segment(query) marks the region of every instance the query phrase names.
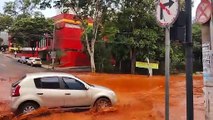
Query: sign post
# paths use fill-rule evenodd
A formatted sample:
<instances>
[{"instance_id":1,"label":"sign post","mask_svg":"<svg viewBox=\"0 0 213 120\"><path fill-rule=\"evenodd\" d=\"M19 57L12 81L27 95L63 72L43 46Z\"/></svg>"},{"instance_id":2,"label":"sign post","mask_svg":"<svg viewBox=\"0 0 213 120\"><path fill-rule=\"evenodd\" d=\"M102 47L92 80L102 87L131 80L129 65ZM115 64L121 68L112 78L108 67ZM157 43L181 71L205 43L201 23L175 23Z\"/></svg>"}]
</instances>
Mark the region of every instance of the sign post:
<instances>
[{"instance_id":1,"label":"sign post","mask_svg":"<svg viewBox=\"0 0 213 120\"><path fill-rule=\"evenodd\" d=\"M170 83L169 85L170 81L170 27L166 27L165 30L165 75L166 79L165 84L165 120L169 120L169 89Z\"/></svg>"},{"instance_id":2,"label":"sign post","mask_svg":"<svg viewBox=\"0 0 213 120\"><path fill-rule=\"evenodd\" d=\"M169 90L170 72L170 27L176 20L178 16L179 10L179 4L178 0L159 0L156 9L156 17L157 21L160 26L165 28L165 77L166 75L165 82L165 120L169 120Z\"/></svg>"}]
</instances>

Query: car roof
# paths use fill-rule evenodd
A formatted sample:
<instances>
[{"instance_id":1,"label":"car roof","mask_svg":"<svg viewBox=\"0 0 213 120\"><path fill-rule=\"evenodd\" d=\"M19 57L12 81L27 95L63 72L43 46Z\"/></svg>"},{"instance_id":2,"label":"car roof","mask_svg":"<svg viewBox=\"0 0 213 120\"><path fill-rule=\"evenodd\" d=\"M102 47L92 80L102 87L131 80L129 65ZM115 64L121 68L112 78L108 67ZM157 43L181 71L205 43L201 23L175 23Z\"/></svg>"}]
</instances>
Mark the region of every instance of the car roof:
<instances>
[{"instance_id":1,"label":"car roof","mask_svg":"<svg viewBox=\"0 0 213 120\"><path fill-rule=\"evenodd\" d=\"M37 73L30 73L26 74L26 76L34 78L41 77L45 77L56 76L60 76L58 77L62 76L67 77L65 76L70 77L76 78L74 75L66 73L58 72L39 72Z\"/></svg>"}]
</instances>

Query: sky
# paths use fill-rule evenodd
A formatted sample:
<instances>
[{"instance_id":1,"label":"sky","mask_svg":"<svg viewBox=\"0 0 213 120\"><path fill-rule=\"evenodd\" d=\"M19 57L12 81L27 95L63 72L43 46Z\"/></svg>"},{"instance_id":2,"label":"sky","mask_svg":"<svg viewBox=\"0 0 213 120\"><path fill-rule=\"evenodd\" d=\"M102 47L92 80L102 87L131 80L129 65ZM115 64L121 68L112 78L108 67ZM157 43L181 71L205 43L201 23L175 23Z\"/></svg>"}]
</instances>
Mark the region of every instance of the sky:
<instances>
[{"instance_id":1,"label":"sky","mask_svg":"<svg viewBox=\"0 0 213 120\"><path fill-rule=\"evenodd\" d=\"M46 16L44 17L50 18L48 17L52 17L56 15L56 10L54 9L47 9L45 10L38 10L40 11ZM0 13L3 13L3 7L5 2L13 1L15 0L0 0Z\"/></svg>"},{"instance_id":2,"label":"sky","mask_svg":"<svg viewBox=\"0 0 213 120\"><path fill-rule=\"evenodd\" d=\"M56 15L56 10L52 9L47 9L45 10L41 10L41 12L46 16L44 17L50 18L48 17L52 17ZM195 18L196 13L196 9L201 0L191 0L194 1L194 7L192 9L192 18ZM0 12L3 13L3 10L4 2L13 1L15 0L0 0Z\"/></svg>"}]
</instances>

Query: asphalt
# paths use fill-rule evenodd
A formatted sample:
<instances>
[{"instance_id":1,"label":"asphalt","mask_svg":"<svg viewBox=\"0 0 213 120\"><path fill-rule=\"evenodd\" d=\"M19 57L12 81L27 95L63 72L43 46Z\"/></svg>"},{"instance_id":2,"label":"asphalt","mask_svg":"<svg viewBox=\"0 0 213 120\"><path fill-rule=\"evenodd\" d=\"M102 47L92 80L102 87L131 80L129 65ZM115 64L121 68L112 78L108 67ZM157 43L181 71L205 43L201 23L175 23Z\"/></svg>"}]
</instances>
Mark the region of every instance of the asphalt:
<instances>
[{"instance_id":1,"label":"asphalt","mask_svg":"<svg viewBox=\"0 0 213 120\"><path fill-rule=\"evenodd\" d=\"M91 71L90 67L89 66L85 66L71 67L54 67L53 69L52 65L44 64L43 63L41 67L48 70L57 71L63 71L61 72L65 71L68 72L66 71L75 72L87 72ZM9 58L16 60L18 60L18 57L16 57L12 54L6 53L0 53L1 54Z\"/></svg>"}]
</instances>

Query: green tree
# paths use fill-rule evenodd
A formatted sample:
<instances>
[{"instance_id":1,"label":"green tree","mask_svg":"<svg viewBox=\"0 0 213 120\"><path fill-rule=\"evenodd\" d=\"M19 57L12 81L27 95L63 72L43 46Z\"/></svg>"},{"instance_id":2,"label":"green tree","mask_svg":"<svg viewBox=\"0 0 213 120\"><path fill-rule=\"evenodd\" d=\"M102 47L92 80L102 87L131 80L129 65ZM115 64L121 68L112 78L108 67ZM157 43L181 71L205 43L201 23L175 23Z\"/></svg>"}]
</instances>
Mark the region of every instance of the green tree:
<instances>
[{"instance_id":1,"label":"green tree","mask_svg":"<svg viewBox=\"0 0 213 120\"><path fill-rule=\"evenodd\" d=\"M112 72L113 67L112 64L111 59L112 61L111 49L112 51L111 44L106 43L102 40L98 40L100 41L97 44L96 42L95 50L96 50L95 54L95 58L96 62L95 60L97 71L100 72Z\"/></svg>"},{"instance_id":2,"label":"green tree","mask_svg":"<svg viewBox=\"0 0 213 120\"><path fill-rule=\"evenodd\" d=\"M62 49L57 49L56 52L56 58L58 61L59 66L61 63L61 58L65 55L64 51L60 50Z\"/></svg>"},{"instance_id":3,"label":"green tree","mask_svg":"<svg viewBox=\"0 0 213 120\"><path fill-rule=\"evenodd\" d=\"M12 24L13 22L13 18L11 16L3 14L0 14L0 24L1 22L0 27L0 31L8 30Z\"/></svg>"},{"instance_id":4,"label":"green tree","mask_svg":"<svg viewBox=\"0 0 213 120\"><path fill-rule=\"evenodd\" d=\"M76 20L80 21L81 25L81 29L84 31L82 39L86 44L85 48L86 48L88 53L90 57L91 67L92 72L95 72L96 70L94 57L95 51L95 46L96 42L99 37L100 33L100 29L102 29L103 16L109 11L110 11L116 8L117 4L116 3L117 0L106 0L108 1L102 0L70 0L72 1L66 0L53 0L54 1L54 5L55 7L64 8L64 12L68 12L66 11L71 10L75 13L76 17L75 15ZM51 2L52 0L41 0L41 8L51 7ZM92 19L93 25L91 26L90 27L88 19Z\"/></svg>"},{"instance_id":5,"label":"green tree","mask_svg":"<svg viewBox=\"0 0 213 120\"><path fill-rule=\"evenodd\" d=\"M13 1L5 2L5 4L3 8L4 9L4 13L8 15L14 16L21 15L29 15L33 14L35 9L36 9L38 5L40 0L15 0Z\"/></svg>"},{"instance_id":6,"label":"green tree","mask_svg":"<svg viewBox=\"0 0 213 120\"><path fill-rule=\"evenodd\" d=\"M9 2L5 2L4 6L3 7L4 12L6 15L15 16L18 14L17 9L17 7L14 1L13 2L11 1Z\"/></svg>"},{"instance_id":7,"label":"green tree","mask_svg":"<svg viewBox=\"0 0 213 120\"><path fill-rule=\"evenodd\" d=\"M158 46L156 45L158 44L157 40L159 40L159 33L161 33L161 31L159 31L159 28L156 23L153 15L155 9L154 0L148 0L144 1L138 0L126 0L122 2L122 6L120 12L118 12L116 23L117 27L119 31L119 35L118 42L122 41L121 43L127 44L126 45L126 50L129 50L129 55L131 62L131 73L135 74L135 64L137 59L141 60L147 57L155 59L155 52ZM121 57L120 60L122 59Z\"/></svg>"},{"instance_id":8,"label":"green tree","mask_svg":"<svg viewBox=\"0 0 213 120\"><path fill-rule=\"evenodd\" d=\"M13 37L15 42L24 45L30 43L31 49L32 47L33 55L34 55L35 48L36 46L36 42L37 42L42 39L42 38L45 32L51 34L53 29L53 23L50 19L46 19L43 17L27 17L29 18L25 18L17 19L11 27L10 32L12 33L12 37Z\"/></svg>"},{"instance_id":9,"label":"green tree","mask_svg":"<svg viewBox=\"0 0 213 120\"><path fill-rule=\"evenodd\" d=\"M193 24L192 29L193 46L194 60L194 70L197 71L202 71L202 48L201 41L202 43L201 36L201 26L198 24Z\"/></svg>"}]
</instances>

